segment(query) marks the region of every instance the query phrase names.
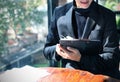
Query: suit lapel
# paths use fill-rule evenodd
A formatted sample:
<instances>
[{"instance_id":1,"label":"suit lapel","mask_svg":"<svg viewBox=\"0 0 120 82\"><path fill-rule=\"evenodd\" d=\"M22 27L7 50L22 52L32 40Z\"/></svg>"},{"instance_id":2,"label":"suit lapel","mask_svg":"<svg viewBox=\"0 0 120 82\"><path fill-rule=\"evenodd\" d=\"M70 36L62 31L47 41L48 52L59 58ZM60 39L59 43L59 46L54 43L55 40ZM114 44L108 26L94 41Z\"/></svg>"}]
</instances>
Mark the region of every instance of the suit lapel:
<instances>
[{"instance_id":1,"label":"suit lapel","mask_svg":"<svg viewBox=\"0 0 120 82\"><path fill-rule=\"evenodd\" d=\"M93 28L95 24L95 22L92 18L88 17L87 18L86 22L83 32L81 39L88 39L89 36L91 31L92 31Z\"/></svg>"},{"instance_id":2,"label":"suit lapel","mask_svg":"<svg viewBox=\"0 0 120 82\"><path fill-rule=\"evenodd\" d=\"M73 7L69 8L71 9L66 13L66 22L68 30L74 39L75 36L74 35L72 22L72 17L73 11Z\"/></svg>"},{"instance_id":3,"label":"suit lapel","mask_svg":"<svg viewBox=\"0 0 120 82\"><path fill-rule=\"evenodd\" d=\"M57 22L57 26L60 39L61 38L63 38L60 36L65 36L63 37L69 36L75 38L74 31L73 33L72 21L72 17L73 7L71 7L66 14L66 15L60 17Z\"/></svg>"}]
</instances>

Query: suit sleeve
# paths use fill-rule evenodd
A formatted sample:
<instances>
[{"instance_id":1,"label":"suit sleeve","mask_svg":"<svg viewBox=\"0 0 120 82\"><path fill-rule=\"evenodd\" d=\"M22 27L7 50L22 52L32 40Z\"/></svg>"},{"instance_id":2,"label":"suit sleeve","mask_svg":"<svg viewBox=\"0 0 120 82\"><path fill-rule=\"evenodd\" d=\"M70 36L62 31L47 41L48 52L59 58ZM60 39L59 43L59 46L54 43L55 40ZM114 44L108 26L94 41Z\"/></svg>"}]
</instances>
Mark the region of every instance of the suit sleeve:
<instances>
[{"instance_id":1,"label":"suit sleeve","mask_svg":"<svg viewBox=\"0 0 120 82\"><path fill-rule=\"evenodd\" d=\"M107 16L107 14L105 20L107 20L105 23L105 25L103 37L103 53L98 55L90 56L83 56L81 59L80 63L82 64L83 68L86 68L86 70L89 69L93 71L96 70L103 73L103 72L113 70L117 70L119 67L119 60L120 56L119 51L119 47L118 49L119 43L118 45L119 41L118 35L116 27L115 14L111 13L113 14L110 14L110 16Z\"/></svg>"},{"instance_id":2,"label":"suit sleeve","mask_svg":"<svg viewBox=\"0 0 120 82\"><path fill-rule=\"evenodd\" d=\"M118 64L119 62L119 56L120 58L119 50L119 46L118 48L119 44L119 39L117 29L116 30L117 26L116 28L115 14L112 14L110 17L110 20L108 21L106 21L105 29L103 39L103 53L98 56L100 56L99 61L103 61L103 62L107 69L111 69L117 67L115 66L120 64ZM109 18L105 18L108 19L109 19Z\"/></svg>"},{"instance_id":3,"label":"suit sleeve","mask_svg":"<svg viewBox=\"0 0 120 82\"><path fill-rule=\"evenodd\" d=\"M61 57L58 55L57 54L55 50L56 48L56 44L59 43L59 38L56 24L56 16L57 18L56 13L56 8L52 17L52 19L50 25L48 29L48 35L47 36L45 45L43 51L44 55L47 59L52 60L52 59L55 60L60 60Z\"/></svg>"}]
</instances>

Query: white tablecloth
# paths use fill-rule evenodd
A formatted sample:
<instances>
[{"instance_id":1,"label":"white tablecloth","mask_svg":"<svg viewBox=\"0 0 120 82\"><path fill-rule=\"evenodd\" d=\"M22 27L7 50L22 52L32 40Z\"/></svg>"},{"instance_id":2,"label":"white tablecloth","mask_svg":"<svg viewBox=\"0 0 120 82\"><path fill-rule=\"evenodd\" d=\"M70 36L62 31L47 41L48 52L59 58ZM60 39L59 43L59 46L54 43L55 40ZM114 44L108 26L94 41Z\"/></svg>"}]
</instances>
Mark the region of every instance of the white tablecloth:
<instances>
[{"instance_id":1,"label":"white tablecloth","mask_svg":"<svg viewBox=\"0 0 120 82\"><path fill-rule=\"evenodd\" d=\"M14 68L10 70L5 71L4 73L0 74L0 82L38 82L36 81L40 79L40 78L50 74L50 73L47 72L47 70L41 69L41 70L37 68L33 67L26 65L28 66L25 66L21 68Z\"/></svg>"}]
</instances>

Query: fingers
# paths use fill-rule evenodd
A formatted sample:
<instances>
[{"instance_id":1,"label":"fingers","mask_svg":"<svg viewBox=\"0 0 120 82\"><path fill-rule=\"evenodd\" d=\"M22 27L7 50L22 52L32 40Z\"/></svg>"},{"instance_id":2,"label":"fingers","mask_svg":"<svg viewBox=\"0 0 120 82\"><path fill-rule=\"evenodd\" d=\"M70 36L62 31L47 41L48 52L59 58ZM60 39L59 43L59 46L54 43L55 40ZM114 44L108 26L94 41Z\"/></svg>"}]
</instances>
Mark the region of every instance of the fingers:
<instances>
[{"instance_id":1,"label":"fingers","mask_svg":"<svg viewBox=\"0 0 120 82\"><path fill-rule=\"evenodd\" d=\"M59 45L61 44L57 44L56 46L56 50L57 54L64 58L68 58L67 54L66 56L66 51Z\"/></svg>"},{"instance_id":2,"label":"fingers","mask_svg":"<svg viewBox=\"0 0 120 82\"><path fill-rule=\"evenodd\" d=\"M59 45L58 43L56 46L56 51L59 55L60 54L60 50Z\"/></svg>"},{"instance_id":3,"label":"fingers","mask_svg":"<svg viewBox=\"0 0 120 82\"><path fill-rule=\"evenodd\" d=\"M58 47L60 52L65 53L63 52L68 53L69 53L69 51L61 46L60 44L57 44Z\"/></svg>"},{"instance_id":4,"label":"fingers","mask_svg":"<svg viewBox=\"0 0 120 82\"><path fill-rule=\"evenodd\" d=\"M71 52L76 53L74 52L79 51L77 49L69 47L67 47L67 51L68 50Z\"/></svg>"},{"instance_id":5,"label":"fingers","mask_svg":"<svg viewBox=\"0 0 120 82\"><path fill-rule=\"evenodd\" d=\"M67 59L74 60L75 61L79 61L81 57L81 55L79 51L79 50L69 47L67 47L67 49L64 48L59 45L61 44L57 44L56 46L56 50L57 54L61 56L62 58Z\"/></svg>"}]
</instances>

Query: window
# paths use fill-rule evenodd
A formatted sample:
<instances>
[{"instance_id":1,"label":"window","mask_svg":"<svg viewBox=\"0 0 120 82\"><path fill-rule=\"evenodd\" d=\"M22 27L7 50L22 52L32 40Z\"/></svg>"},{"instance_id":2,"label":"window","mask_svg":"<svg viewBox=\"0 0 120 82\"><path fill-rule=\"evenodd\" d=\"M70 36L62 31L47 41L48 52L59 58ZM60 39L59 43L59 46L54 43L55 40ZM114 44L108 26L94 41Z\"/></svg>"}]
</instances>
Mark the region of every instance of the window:
<instances>
[{"instance_id":1,"label":"window","mask_svg":"<svg viewBox=\"0 0 120 82\"><path fill-rule=\"evenodd\" d=\"M115 12L116 14L116 19L117 29L120 29L120 0L98 0L98 3L107 8Z\"/></svg>"},{"instance_id":2,"label":"window","mask_svg":"<svg viewBox=\"0 0 120 82\"><path fill-rule=\"evenodd\" d=\"M37 62L42 63L44 62L44 59L40 60L39 58L43 56L42 53L42 51L44 44L47 32L47 24L48 26L47 18L47 0L1 0L0 3L0 39L0 71L3 69L8 69L5 67L11 68L16 67L20 67L27 64L32 64ZM2 58L3 61L1 61ZM8 62L7 64L5 63ZM12 64L10 65L8 64ZM6 66L8 65L10 66Z\"/></svg>"},{"instance_id":3,"label":"window","mask_svg":"<svg viewBox=\"0 0 120 82\"><path fill-rule=\"evenodd\" d=\"M114 11L120 11L120 0L99 0L98 3Z\"/></svg>"}]
</instances>

